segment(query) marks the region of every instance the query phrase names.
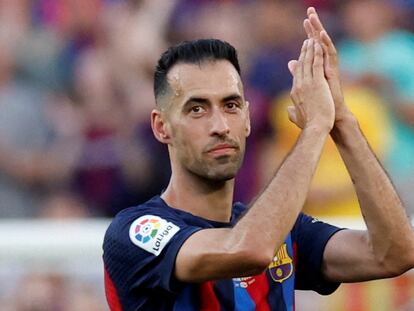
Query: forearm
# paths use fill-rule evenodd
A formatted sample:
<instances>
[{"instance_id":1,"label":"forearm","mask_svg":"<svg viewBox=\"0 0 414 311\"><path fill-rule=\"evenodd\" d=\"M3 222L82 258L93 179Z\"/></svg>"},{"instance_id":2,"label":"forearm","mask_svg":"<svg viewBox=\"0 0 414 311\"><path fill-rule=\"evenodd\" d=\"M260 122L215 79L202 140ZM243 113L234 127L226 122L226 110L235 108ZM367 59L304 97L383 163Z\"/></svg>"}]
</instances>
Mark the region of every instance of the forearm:
<instances>
[{"instance_id":1,"label":"forearm","mask_svg":"<svg viewBox=\"0 0 414 311\"><path fill-rule=\"evenodd\" d=\"M277 250L281 246L295 222L302 208L308 192L309 186L329 131L322 131L314 128L303 130L295 146L280 167L274 177L243 218L231 229L221 229L203 230L196 233L187 241L177 257L175 273L178 279L185 281L198 282L207 280L259 274L270 264Z\"/></svg>"},{"instance_id":2,"label":"forearm","mask_svg":"<svg viewBox=\"0 0 414 311\"><path fill-rule=\"evenodd\" d=\"M361 208L368 230L368 238L367 240L376 260L382 263L391 262L394 266L398 268L398 264L411 266L414 252L413 247L414 243L413 232L402 203L389 178L369 146L358 125L357 121L353 115L349 114L341 122L337 122L331 133L354 184Z\"/></svg>"},{"instance_id":3,"label":"forearm","mask_svg":"<svg viewBox=\"0 0 414 311\"><path fill-rule=\"evenodd\" d=\"M303 129L295 146L280 167L271 181L246 214L233 228L225 230L202 230L188 239L181 248L176 260L176 277L180 280L189 282L211 279L252 275L262 272L270 263L292 228L304 204L312 178L327 138L333 125L335 113L334 104L323 70L323 58L322 47L310 39L303 44L299 60L290 62L289 68L294 76L291 97L294 105L288 112L290 120Z\"/></svg>"},{"instance_id":4,"label":"forearm","mask_svg":"<svg viewBox=\"0 0 414 311\"><path fill-rule=\"evenodd\" d=\"M327 137L326 131L314 127L303 130L295 146L280 167L271 181L266 188L253 204L249 211L239 222L234 229L235 236L238 240L238 242L253 248L257 251L265 253L267 258L273 258L275 252L284 241L289 232L292 228L305 202L309 187ZM260 239L256 238L260 235Z\"/></svg>"},{"instance_id":5,"label":"forearm","mask_svg":"<svg viewBox=\"0 0 414 311\"><path fill-rule=\"evenodd\" d=\"M289 119L303 129L297 142L292 151L281 165L275 176L265 190L254 203L251 209L243 219L237 224L233 230L242 244L252 248L255 252L263 252L269 264L277 250L283 243L301 211L307 196L312 178L314 174L329 132L332 128L335 115L334 103L323 71L323 54L321 45L310 38L304 42L298 61L289 62L288 67L294 77L291 95L294 106L288 108Z\"/></svg>"}]
</instances>

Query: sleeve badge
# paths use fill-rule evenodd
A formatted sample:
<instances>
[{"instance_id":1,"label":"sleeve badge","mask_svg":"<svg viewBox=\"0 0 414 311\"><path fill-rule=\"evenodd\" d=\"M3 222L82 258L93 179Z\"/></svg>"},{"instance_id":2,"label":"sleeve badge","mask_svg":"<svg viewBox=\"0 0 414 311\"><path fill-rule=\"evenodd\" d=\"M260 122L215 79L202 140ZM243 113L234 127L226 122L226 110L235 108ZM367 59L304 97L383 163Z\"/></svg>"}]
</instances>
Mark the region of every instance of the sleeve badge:
<instances>
[{"instance_id":1,"label":"sleeve badge","mask_svg":"<svg viewBox=\"0 0 414 311\"><path fill-rule=\"evenodd\" d=\"M178 226L160 217L152 215L144 215L133 221L130 227L129 232L129 236L132 243L148 252L158 256L167 244L171 239L180 229Z\"/></svg>"}]
</instances>

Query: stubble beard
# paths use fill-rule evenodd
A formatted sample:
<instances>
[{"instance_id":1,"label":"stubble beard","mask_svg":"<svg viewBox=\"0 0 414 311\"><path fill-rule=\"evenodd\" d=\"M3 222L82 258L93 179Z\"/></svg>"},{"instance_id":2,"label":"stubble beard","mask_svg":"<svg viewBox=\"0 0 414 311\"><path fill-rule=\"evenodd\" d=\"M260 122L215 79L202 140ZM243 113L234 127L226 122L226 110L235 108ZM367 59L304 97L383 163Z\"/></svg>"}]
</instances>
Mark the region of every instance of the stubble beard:
<instances>
[{"instance_id":1,"label":"stubble beard","mask_svg":"<svg viewBox=\"0 0 414 311\"><path fill-rule=\"evenodd\" d=\"M207 158L202 157L198 159L194 159L193 161L184 161L182 162L187 171L199 178L209 183L222 183L227 181L233 179L236 175L241 166L244 154L244 150L239 150L233 155L229 155L212 158L211 157Z\"/></svg>"}]
</instances>

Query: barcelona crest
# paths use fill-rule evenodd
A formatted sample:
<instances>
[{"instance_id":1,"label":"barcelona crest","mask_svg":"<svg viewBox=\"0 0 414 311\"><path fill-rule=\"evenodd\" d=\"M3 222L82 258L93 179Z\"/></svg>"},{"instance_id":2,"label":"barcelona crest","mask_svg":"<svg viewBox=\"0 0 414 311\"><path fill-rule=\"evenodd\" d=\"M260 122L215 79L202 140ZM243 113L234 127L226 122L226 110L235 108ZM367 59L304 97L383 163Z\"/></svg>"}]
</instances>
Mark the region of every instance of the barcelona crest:
<instances>
[{"instance_id":1,"label":"barcelona crest","mask_svg":"<svg viewBox=\"0 0 414 311\"><path fill-rule=\"evenodd\" d=\"M281 283L292 275L293 271L293 263L292 259L289 255L286 243L284 243L278 251L277 251L273 260L269 266L269 271L271 276L274 281Z\"/></svg>"}]
</instances>

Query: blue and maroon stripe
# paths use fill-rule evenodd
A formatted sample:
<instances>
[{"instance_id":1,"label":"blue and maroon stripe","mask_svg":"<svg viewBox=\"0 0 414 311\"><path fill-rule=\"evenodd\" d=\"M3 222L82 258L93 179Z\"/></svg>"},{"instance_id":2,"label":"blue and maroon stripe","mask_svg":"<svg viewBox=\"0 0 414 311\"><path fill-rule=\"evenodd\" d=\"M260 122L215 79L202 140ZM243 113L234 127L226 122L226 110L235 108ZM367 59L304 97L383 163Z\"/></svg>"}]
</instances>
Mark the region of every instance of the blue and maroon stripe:
<instances>
[{"instance_id":1,"label":"blue and maroon stripe","mask_svg":"<svg viewBox=\"0 0 414 311\"><path fill-rule=\"evenodd\" d=\"M265 272L246 281L246 286L240 286L240 281L236 280L211 281L202 283L198 288L194 286L189 286L184 289L179 296L174 306L174 311L219 311L226 310L249 311L269 311L273 310L284 311L295 311L294 300L294 270L289 278L280 283L273 280L268 270ZM292 242L290 234L286 240L287 248L289 255L294 260L293 269L295 269L296 247Z\"/></svg>"}]
</instances>

